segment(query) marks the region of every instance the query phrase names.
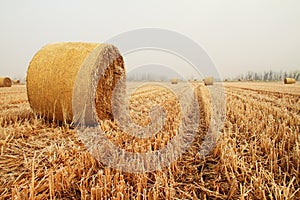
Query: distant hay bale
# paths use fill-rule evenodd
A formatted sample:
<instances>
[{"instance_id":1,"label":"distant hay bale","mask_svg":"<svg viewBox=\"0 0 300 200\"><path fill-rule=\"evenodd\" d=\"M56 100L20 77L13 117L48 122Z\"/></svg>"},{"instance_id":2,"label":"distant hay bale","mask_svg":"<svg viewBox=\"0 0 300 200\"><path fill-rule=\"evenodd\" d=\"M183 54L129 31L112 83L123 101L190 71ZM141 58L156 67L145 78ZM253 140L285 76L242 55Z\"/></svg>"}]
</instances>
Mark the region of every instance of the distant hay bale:
<instances>
[{"instance_id":1,"label":"distant hay bale","mask_svg":"<svg viewBox=\"0 0 300 200\"><path fill-rule=\"evenodd\" d=\"M0 87L11 87L12 86L12 82L10 78L6 77L0 77Z\"/></svg>"},{"instance_id":2,"label":"distant hay bale","mask_svg":"<svg viewBox=\"0 0 300 200\"><path fill-rule=\"evenodd\" d=\"M284 84L292 84L296 83L296 80L293 78L285 78L284 80Z\"/></svg>"},{"instance_id":3,"label":"distant hay bale","mask_svg":"<svg viewBox=\"0 0 300 200\"><path fill-rule=\"evenodd\" d=\"M14 80L13 83L16 84L20 84L20 80Z\"/></svg>"},{"instance_id":4,"label":"distant hay bale","mask_svg":"<svg viewBox=\"0 0 300 200\"><path fill-rule=\"evenodd\" d=\"M213 85L213 77L207 77L203 79L205 85Z\"/></svg>"},{"instance_id":5,"label":"distant hay bale","mask_svg":"<svg viewBox=\"0 0 300 200\"><path fill-rule=\"evenodd\" d=\"M171 78L171 84L178 84L178 79L177 78L173 78L172 80Z\"/></svg>"},{"instance_id":6,"label":"distant hay bale","mask_svg":"<svg viewBox=\"0 0 300 200\"><path fill-rule=\"evenodd\" d=\"M108 44L71 42L67 43L59 43L46 45L38 51L32 59L29 65L26 79L27 83L27 91L30 104L35 113L39 114L49 119L65 122L71 122L77 116L73 116L72 107L73 93L80 94L79 98L89 98L83 94L90 94L95 97L95 104L98 120L108 119L112 119L112 109L111 105L112 101L113 89L120 80L125 77L125 72L123 59L118 50L115 46ZM98 84L93 82L102 74L99 80ZM87 82L92 84L92 88L86 86ZM88 115L91 113L85 113L81 115ZM81 78L79 81L78 76Z\"/></svg>"}]
</instances>

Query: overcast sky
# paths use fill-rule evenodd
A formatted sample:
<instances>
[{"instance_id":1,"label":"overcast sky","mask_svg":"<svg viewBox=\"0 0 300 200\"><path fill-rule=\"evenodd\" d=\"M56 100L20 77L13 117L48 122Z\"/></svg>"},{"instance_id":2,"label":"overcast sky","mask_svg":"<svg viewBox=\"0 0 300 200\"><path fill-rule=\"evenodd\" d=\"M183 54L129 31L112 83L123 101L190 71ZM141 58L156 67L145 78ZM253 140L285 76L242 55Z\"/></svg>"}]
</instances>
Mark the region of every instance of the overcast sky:
<instances>
[{"instance_id":1,"label":"overcast sky","mask_svg":"<svg viewBox=\"0 0 300 200\"><path fill-rule=\"evenodd\" d=\"M47 1L35 0L0 0L0 23L1 27L0 36L0 51L1 55L0 64L0 76L25 77L28 65L34 54L43 46L49 43L71 41L103 42L120 33L140 28L152 27L172 30L187 36L203 47L214 62L222 77L226 77L248 71L281 70L295 70L300 69L300 0L249 0L245 1L239 0L209 0L205 1L197 0L146 0L125 0L121 1L111 0L106 1L76 0L69 1L55 0Z\"/></svg>"}]
</instances>

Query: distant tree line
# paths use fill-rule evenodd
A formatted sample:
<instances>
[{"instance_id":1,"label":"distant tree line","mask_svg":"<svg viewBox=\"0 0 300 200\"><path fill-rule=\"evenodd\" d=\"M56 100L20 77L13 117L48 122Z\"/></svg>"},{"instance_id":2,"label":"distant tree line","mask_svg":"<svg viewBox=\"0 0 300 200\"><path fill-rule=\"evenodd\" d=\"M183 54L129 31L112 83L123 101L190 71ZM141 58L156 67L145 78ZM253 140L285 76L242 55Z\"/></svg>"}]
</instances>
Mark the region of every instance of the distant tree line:
<instances>
[{"instance_id":1,"label":"distant tree line","mask_svg":"<svg viewBox=\"0 0 300 200\"><path fill-rule=\"evenodd\" d=\"M241 80L242 81L283 81L285 77L286 78L288 77L293 78L298 81L300 81L300 70L288 71L282 71L284 70L278 71L269 70L267 71L261 72L257 72L249 71L234 77L225 78L224 80L233 81ZM170 74L155 74L147 72L143 73L139 72L141 73L131 73L127 75L127 80L130 81L168 81L172 78L174 78L174 76L171 77ZM215 78L215 81L220 81L219 79Z\"/></svg>"},{"instance_id":2,"label":"distant tree line","mask_svg":"<svg viewBox=\"0 0 300 200\"><path fill-rule=\"evenodd\" d=\"M270 71L265 71L261 73L249 71L243 74L238 75L235 79L234 77L235 80L239 80L256 81L281 81L285 78L288 77L293 78L298 81L300 80L300 70L290 71L289 72L285 71L279 71L268 70Z\"/></svg>"}]
</instances>

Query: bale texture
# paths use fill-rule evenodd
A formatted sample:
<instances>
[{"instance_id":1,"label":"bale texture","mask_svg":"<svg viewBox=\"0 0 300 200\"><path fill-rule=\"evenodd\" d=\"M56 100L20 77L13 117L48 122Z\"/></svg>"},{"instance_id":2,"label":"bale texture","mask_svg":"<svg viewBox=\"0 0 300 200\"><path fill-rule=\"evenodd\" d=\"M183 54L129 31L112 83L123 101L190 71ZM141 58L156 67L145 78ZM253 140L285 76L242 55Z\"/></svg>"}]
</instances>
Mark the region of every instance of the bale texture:
<instances>
[{"instance_id":1,"label":"bale texture","mask_svg":"<svg viewBox=\"0 0 300 200\"><path fill-rule=\"evenodd\" d=\"M292 84L296 83L296 80L293 78L285 78L284 80L284 84Z\"/></svg>"},{"instance_id":2,"label":"bale texture","mask_svg":"<svg viewBox=\"0 0 300 200\"><path fill-rule=\"evenodd\" d=\"M0 77L0 87L11 87L12 86L12 82L10 78L6 77Z\"/></svg>"},{"instance_id":3,"label":"bale texture","mask_svg":"<svg viewBox=\"0 0 300 200\"><path fill-rule=\"evenodd\" d=\"M106 44L88 43L71 42L67 43L59 43L46 45L35 54L29 65L27 75L27 91L30 104L33 110L37 113L49 119L67 122L72 122L73 118L72 106L73 94L76 85L78 91L78 86L86 84L80 84L80 82L93 80L95 72L102 75L94 88L79 88L81 91L91 90L90 94L96 90L95 99L95 104L97 115L99 120L108 119L112 119L111 99L113 88L120 79L125 76L125 71L122 57L117 48L112 45ZM81 69L81 79L76 78ZM82 69L89 69L89 71L82 72ZM81 98L79 95L77 98Z\"/></svg>"},{"instance_id":4,"label":"bale texture","mask_svg":"<svg viewBox=\"0 0 300 200\"><path fill-rule=\"evenodd\" d=\"M205 85L213 85L213 77L207 77L203 79Z\"/></svg>"},{"instance_id":5,"label":"bale texture","mask_svg":"<svg viewBox=\"0 0 300 200\"><path fill-rule=\"evenodd\" d=\"M173 78L172 80L171 78L171 84L177 84L178 83L178 79L177 78Z\"/></svg>"}]
</instances>

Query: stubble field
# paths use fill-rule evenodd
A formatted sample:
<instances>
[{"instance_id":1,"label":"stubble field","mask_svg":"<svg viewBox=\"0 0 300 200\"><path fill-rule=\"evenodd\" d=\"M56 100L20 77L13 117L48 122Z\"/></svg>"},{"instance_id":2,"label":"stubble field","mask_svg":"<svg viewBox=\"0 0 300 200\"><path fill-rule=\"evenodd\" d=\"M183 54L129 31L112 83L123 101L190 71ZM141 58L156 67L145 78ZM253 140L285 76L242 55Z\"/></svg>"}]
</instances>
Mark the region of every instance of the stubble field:
<instances>
[{"instance_id":1,"label":"stubble field","mask_svg":"<svg viewBox=\"0 0 300 200\"><path fill-rule=\"evenodd\" d=\"M10 88L0 88L0 199L163 199L300 199L300 84L284 85L280 83L254 83L224 82L226 98L226 116L224 124L216 144L209 154L203 158L198 154L201 144L209 128L211 99L213 88L219 88L218 84L206 87L201 83L192 83L199 104L200 124L193 142L180 158L169 166L152 172L138 173L125 172L105 166L91 155L84 144L77 136L74 127L49 121L35 115L30 108L27 98L25 85L16 85ZM133 152L143 152L162 149L176 134L180 118L180 110L177 97L172 94L162 87L145 86L136 91L130 100L130 115L133 121L141 126L145 126L151 122L149 115L152 104L158 104L163 106L167 114L163 128L149 139L137 139L119 130L115 122L109 121L102 121L100 125L109 140L120 147ZM175 86L184 88L181 83Z\"/></svg>"}]
</instances>

